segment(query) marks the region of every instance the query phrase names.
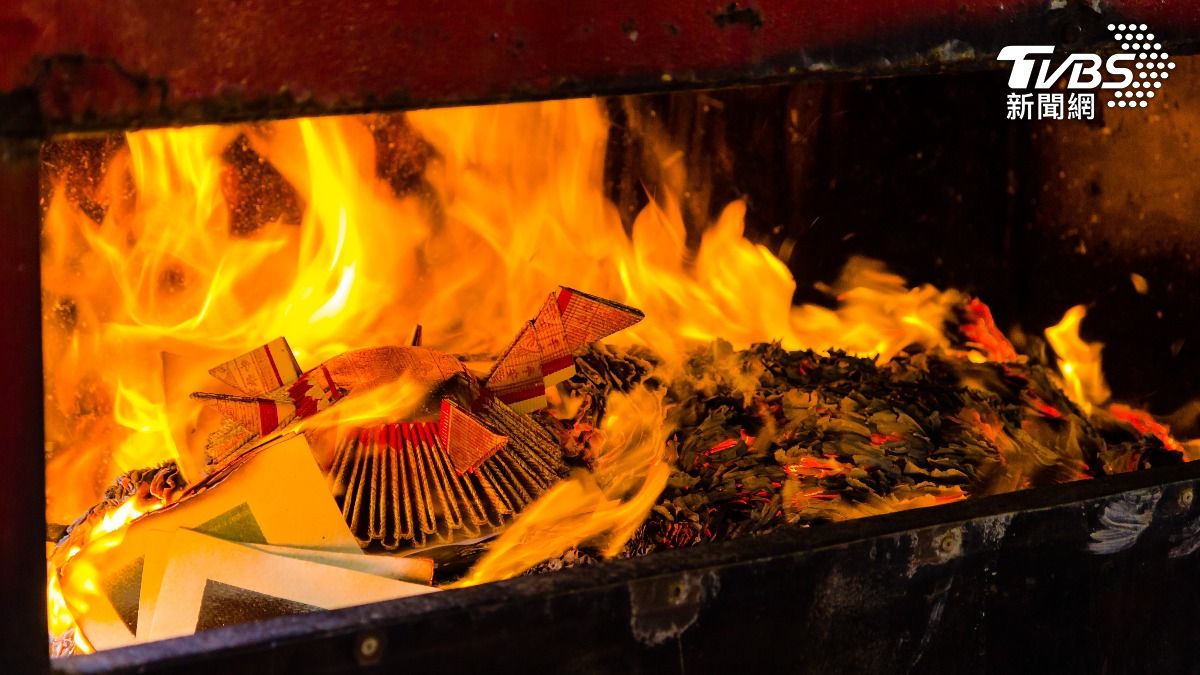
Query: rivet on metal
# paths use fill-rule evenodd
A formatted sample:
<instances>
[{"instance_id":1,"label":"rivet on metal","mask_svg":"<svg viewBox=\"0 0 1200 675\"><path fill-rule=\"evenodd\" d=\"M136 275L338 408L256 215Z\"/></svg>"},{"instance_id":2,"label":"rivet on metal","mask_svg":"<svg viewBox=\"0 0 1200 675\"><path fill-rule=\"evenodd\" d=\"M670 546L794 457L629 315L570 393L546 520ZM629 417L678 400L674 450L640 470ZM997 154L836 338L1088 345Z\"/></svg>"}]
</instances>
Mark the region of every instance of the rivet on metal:
<instances>
[{"instance_id":1,"label":"rivet on metal","mask_svg":"<svg viewBox=\"0 0 1200 675\"><path fill-rule=\"evenodd\" d=\"M359 635L356 641L356 645L354 654L356 662L360 665L371 665L379 662L384 654L386 642L384 637L381 633L373 632L367 632Z\"/></svg>"}]
</instances>

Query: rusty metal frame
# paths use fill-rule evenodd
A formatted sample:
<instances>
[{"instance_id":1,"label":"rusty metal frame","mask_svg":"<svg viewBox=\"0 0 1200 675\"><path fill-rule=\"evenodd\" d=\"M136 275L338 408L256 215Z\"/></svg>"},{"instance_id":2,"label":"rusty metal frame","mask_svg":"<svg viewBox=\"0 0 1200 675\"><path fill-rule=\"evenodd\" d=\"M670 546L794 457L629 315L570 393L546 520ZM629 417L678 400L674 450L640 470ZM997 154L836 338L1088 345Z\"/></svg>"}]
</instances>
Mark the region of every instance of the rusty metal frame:
<instances>
[{"instance_id":1,"label":"rusty metal frame","mask_svg":"<svg viewBox=\"0 0 1200 675\"><path fill-rule=\"evenodd\" d=\"M1155 25L1164 43L1194 43L1200 27L1200 6L1185 0L1108 0L1104 2L1020 0L999 3L958 0L665 0L613 0L600 4L553 0L335 3L295 0L282 12L273 0L176 0L156 3L137 0L76 0L67 6L53 0L14 0L0 9L0 134L17 135L256 119L260 118L709 87L807 77L886 75L966 67L995 67L994 56L1004 44L1037 42L1076 47L1111 47L1105 23L1129 20Z\"/></svg>"},{"instance_id":2,"label":"rusty metal frame","mask_svg":"<svg viewBox=\"0 0 1200 675\"><path fill-rule=\"evenodd\" d=\"M377 604L218 629L188 637L55 661L59 673L348 673L371 669L422 672L554 672L575 673L768 672L780 669L799 672L1183 672L1196 668L1186 648L1200 618L1200 553L1200 462L845 522L818 529L789 528L767 535Z\"/></svg>"},{"instance_id":3,"label":"rusty metal frame","mask_svg":"<svg viewBox=\"0 0 1200 675\"><path fill-rule=\"evenodd\" d=\"M16 668L9 672L35 672L45 669L48 662L45 630L44 465L42 410L41 291L40 268L39 147L37 140L0 139L0 321L0 369L7 383L0 394L0 460L6 479L0 491L0 604L6 615L0 634L0 659Z\"/></svg>"}]
</instances>

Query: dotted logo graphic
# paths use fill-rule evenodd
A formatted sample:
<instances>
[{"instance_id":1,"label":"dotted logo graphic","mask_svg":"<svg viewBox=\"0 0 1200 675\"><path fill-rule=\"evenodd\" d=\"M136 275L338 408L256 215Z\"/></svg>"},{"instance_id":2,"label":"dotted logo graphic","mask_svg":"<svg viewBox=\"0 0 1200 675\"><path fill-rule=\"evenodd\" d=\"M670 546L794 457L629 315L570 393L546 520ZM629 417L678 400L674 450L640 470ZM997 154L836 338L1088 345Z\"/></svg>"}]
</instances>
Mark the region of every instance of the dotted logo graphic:
<instances>
[{"instance_id":1,"label":"dotted logo graphic","mask_svg":"<svg viewBox=\"0 0 1200 675\"><path fill-rule=\"evenodd\" d=\"M1107 28L1111 32L1123 51L1134 58L1132 65L1133 78L1126 86L1113 92L1113 99L1107 102L1108 108L1147 107L1150 99L1154 98L1175 67L1168 53L1162 50L1162 44L1154 41L1156 36L1148 31L1147 24L1109 24Z\"/></svg>"}]
</instances>

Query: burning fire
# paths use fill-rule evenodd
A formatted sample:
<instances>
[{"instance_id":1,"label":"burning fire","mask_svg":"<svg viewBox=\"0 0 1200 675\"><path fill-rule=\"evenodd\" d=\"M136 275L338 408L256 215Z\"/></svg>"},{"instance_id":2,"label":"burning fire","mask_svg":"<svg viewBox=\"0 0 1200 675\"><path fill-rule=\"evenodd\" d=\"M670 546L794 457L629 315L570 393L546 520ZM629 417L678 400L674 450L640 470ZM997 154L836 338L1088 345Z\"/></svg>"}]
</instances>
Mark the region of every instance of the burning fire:
<instances>
[{"instance_id":1,"label":"burning fire","mask_svg":"<svg viewBox=\"0 0 1200 675\"><path fill-rule=\"evenodd\" d=\"M604 541L604 555L616 555L644 519L665 485L669 475L667 438L671 430L663 421L662 402L642 389L632 396L615 395L610 399L593 471L580 471L545 494L531 506L489 548L485 555L457 585L468 586L512 577L547 559L561 554L571 547L585 541Z\"/></svg>"},{"instance_id":2,"label":"burning fire","mask_svg":"<svg viewBox=\"0 0 1200 675\"><path fill-rule=\"evenodd\" d=\"M1079 333L1082 321L1086 315L1086 308L1078 304L1067 311L1060 323L1045 330L1045 336L1059 358L1058 365L1064 381L1065 390L1072 400L1086 412L1091 412L1094 406L1106 403L1111 395L1104 378L1101 362L1102 344L1084 342Z\"/></svg>"},{"instance_id":3,"label":"burning fire","mask_svg":"<svg viewBox=\"0 0 1200 675\"><path fill-rule=\"evenodd\" d=\"M666 372L679 368L691 346L720 337L738 346L777 339L788 349L834 347L886 361L908 346L946 347L944 323L959 294L926 286L912 289L874 263L855 261L835 290L840 307L792 306L795 282L781 259L743 235L744 203L730 203L713 223L690 223L703 231L698 249L688 250L684 218L675 197L666 190L639 214L628 231L603 188L608 122L593 99L412 112L402 118L340 117L291 120L265 124L132 132L107 159L102 178L91 183L73 178L69 167L52 167L44 223L44 263L48 521L65 524L99 500L103 488L124 471L175 459L190 481L204 474L203 440L196 432L199 405L187 398L213 364L285 335L302 363L314 364L351 349L406 342L420 324L426 345L457 354L497 354L552 287L569 285L640 308L648 319L613 340L652 347ZM494 545L463 585L509 577L584 540L603 540L616 553L644 518L667 480L669 454L662 402L637 395L611 401L592 473L579 473L542 497ZM1098 404L1108 397L1099 374L1099 353L1077 339L1081 309L1050 335L1072 395L1080 405ZM419 397L402 382L344 412L356 421L392 417ZM92 528L92 540L117 532L146 507L131 499ZM51 633L61 634L73 624L55 573L50 574ZM407 147L416 178L400 188L379 169ZM275 189L263 197L249 179L266 175ZM863 504L862 513L898 509L897 505ZM59 566L75 552L65 551L51 563ZM271 207L247 210L255 199ZM812 471L840 470L820 463ZM985 346L972 360L989 358Z\"/></svg>"},{"instance_id":4,"label":"burning fire","mask_svg":"<svg viewBox=\"0 0 1200 675\"><path fill-rule=\"evenodd\" d=\"M1081 304L1069 309L1059 323L1044 330L1047 340L1058 356L1058 364L1065 390L1073 402L1089 413L1097 407L1106 407L1106 411L1117 419L1130 424L1141 433L1157 437L1167 449L1184 452L1190 462L1200 458L1200 453L1193 443L1181 443L1172 436L1169 428L1144 411L1111 401L1111 393L1103 373L1101 353L1104 345L1084 341L1079 332L1083 320L1086 316L1086 308Z\"/></svg>"}]
</instances>

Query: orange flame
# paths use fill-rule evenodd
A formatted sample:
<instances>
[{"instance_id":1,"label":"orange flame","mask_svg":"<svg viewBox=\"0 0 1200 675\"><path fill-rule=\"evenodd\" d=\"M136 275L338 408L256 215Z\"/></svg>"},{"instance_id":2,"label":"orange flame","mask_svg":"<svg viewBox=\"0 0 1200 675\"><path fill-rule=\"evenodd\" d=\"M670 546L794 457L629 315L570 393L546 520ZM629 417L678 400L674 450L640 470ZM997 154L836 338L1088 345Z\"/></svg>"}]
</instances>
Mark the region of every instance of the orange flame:
<instances>
[{"instance_id":1,"label":"orange flame","mask_svg":"<svg viewBox=\"0 0 1200 675\"><path fill-rule=\"evenodd\" d=\"M690 251L679 203L667 188L638 215L628 231L606 193L603 179L608 123L597 100L576 100L412 112L402 118L432 149L418 189L398 190L378 175L377 118L361 116L291 120L255 125L130 132L98 184L85 190L90 209L68 196L67 178L53 174L44 222L45 357L48 454L47 518L66 523L99 499L103 487L124 471L176 458L192 481L205 467L203 441L193 433L200 406L186 397L188 391L209 390L207 367L285 335L305 369L349 349L405 342L419 323L428 346L463 354L495 354L536 310L547 289L565 284L641 308L648 318L614 340L652 346L667 370L678 368L690 347L720 336L738 346L778 339L788 348L840 349L886 361L908 345L945 346L944 320L959 294L926 286L908 290L904 280L867 261L853 260L835 291L840 307L791 306L795 283L784 262L744 236L745 203L732 202L713 223L691 223L703 231L698 249ZM666 479L665 431L658 403L633 398L612 403L596 473L577 476L548 493L514 524L464 584L510 576L583 540L601 540L611 554L621 547L649 510ZM298 216L284 209L248 230L233 227L235 169L225 152L239 137L294 193ZM403 414L415 393L400 383L338 419L359 421ZM97 526L94 536L117 531L136 515L132 506ZM63 607L55 575L51 575L50 604ZM652 142L665 166L676 149ZM69 625L69 618L54 610L51 629Z\"/></svg>"},{"instance_id":2,"label":"orange flame","mask_svg":"<svg viewBox=\"0 0 1200 675\"><path fill-rule=\"evenodd\" d=\"M258 125L131 132L90 199L106 208L99 223L70 198L59 179L46 211L44 285L50 302L69 302L79 319L65 326L46 314L47 429L50 440L48 518L65 523L97 500L101 488L122 471L176 458L193 480L204 465L202 444L187 435L198 407L168 393L203 389L208 366L284 334L306 368L351 348L403 343L420 322L429 346L462 353L496 353L536 307L546 288L567 284L640 307L649 318L617 340L651 345L670 362L694 343L720 336L738 345L777 338L792 348L833 346L886 359L909 343L943 343L940 327L952 294L925 287L909 291L898 278L862 262L839 288L843 307L790 306L795 284L781 260L743 236L744 203L734 202L705 231L698 251L686 250L683 216L670 193L644 209L628 234L602 186L607 123L596 101L578 100L409 113L406 119L437 151L424 173L426 190L399 195L377 175L375 139L364 116L292 120ZM222 187L225 148L240 135L295 191L304 208L299 224L280 217L249 233L231 230L231 206Z\"/></svg>"},{"instance_id":3,"label":"orange flame","mask_svg":"<svg viewBox=\"0 0 1200 675\"><path fill-rule=\"evenodd\" d=\"M1095 405L1102 405L1112 396L1103 376L1101 356L1103 344L1085 342L1080 336L1079 331L1082 321L1086 315L1086 308L1081 304L1069 309L1058 324L1044 330L1047 340L1058 356L1058 366L1064 381L1064 388L1070 399L1089 414Z\"/></svg>"},{"instance_id":4,"label":"orange flame","mask_svg":"<svg viewBox=\"0 0 1200 675\"><path fill-rule=\"evenodd\" d=\"M157 502L140 503L136 495L130 497L118 507L102 514L97 522L76 526L87 528L86 543L71 546L67 549L54 551L47 563L47 616L50 635L58 637L70 635L74 646L74 653L90 653L94 651L75 621L76 613L86 611L86 604L79 601L78 596L95 595L97 574L90 569L76 575L71 587L66 590L84 591L70 594L76 602L68 602L68 593L64 593L61 570L87 546L93 543L106 549L119 545L123 538L123 529L138 517L161 507Z\"/></svg>"},{"instance_id":5,"label":"orange flame","mask_svg":"<svg viewBox=\"0 0 1200 675\"><path fill-rule=\"evenodd\" d=\"M1103 347L1102 343L1088 343L1081 338L1079 332L1082 321L1086 316L1086 308L1080 304L1069 309L1059 323L1045 330L1045 334L1049 343L1059 357L1058 365L1066 393L1085 413L1090 413L1100 405L1115 418L1128 424L1141 434L1157 437L1166 449L1181 452L1190 462L1200 457L1195 443L1182 443L1173 436L1166 425L1156 420L1146 411L1110 401L1112 396L1103 373L1101 354Z\"/></svg>"}]
</instances>

